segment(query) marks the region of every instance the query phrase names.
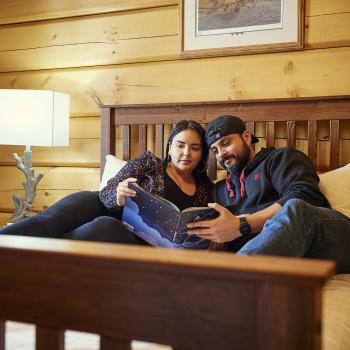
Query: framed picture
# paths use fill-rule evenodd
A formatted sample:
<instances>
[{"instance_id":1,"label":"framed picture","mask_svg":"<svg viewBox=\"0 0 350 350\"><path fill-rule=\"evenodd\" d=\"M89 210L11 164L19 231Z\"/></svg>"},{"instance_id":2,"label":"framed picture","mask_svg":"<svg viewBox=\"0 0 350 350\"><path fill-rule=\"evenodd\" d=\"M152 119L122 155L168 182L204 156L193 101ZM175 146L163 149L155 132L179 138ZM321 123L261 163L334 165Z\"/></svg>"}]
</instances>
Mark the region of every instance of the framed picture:
<instances>
[{"instance_id":1,"label":"framed picture","mask_svg":"<svg viewBox=\"0 0 350 350\"><path fill-rule=\"evenodd\" d=\"M181 50L180 57L194 57L217 56L245 54L302 49L304 44L304 0L180 0L180 30Z\"/></svg>"}]
</instances>

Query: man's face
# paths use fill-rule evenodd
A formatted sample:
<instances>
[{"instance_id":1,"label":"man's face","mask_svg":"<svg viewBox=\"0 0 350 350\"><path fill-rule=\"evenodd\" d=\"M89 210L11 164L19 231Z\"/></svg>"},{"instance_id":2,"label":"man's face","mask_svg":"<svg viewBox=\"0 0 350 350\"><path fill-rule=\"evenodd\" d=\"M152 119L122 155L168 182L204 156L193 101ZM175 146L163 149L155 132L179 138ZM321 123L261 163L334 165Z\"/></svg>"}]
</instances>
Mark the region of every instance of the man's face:
<instances>
[{"instance_id":1,"label":"man's face","mask_svg":"<svg viewBox=\"0 0 350 350\"><path fill-rule=\"evenodd\" d=\"M220 164L229 172L236 172L240 173L250 160L253 156L252 150L251 150L246 141L240 134L230 134L221 138L212 144L210 148L215 155Z\"/></svg>"}]
</instances>

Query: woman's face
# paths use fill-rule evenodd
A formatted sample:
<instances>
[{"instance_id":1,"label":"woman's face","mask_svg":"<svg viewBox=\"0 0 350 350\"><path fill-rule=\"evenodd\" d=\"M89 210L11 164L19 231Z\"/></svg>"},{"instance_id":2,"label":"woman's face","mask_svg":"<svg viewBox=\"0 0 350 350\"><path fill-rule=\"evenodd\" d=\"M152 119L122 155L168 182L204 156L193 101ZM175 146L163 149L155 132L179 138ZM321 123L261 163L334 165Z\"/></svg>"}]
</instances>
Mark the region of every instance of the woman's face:
<instances>
[{"instance_id":1,"label":"woman's face","mask_svg":"<svg viewBox=\"0 0 350 350\"><path fill-rule=\"evenodd\" d=\"M169 146L169 154L171 157L171 162L176 169L187 172L192 172L196 167L201 160L202 152L202 147L200 137L197 132L191 129L187 129L176 134Z\"/></svg>"}]
</instances>

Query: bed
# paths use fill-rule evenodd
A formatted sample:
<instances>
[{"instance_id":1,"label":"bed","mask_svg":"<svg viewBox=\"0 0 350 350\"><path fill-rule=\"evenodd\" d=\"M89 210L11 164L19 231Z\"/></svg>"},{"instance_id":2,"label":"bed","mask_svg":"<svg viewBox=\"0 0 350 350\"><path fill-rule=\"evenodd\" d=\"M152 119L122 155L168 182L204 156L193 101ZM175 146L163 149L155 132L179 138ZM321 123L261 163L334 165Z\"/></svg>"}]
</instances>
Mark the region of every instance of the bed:
<instances>
[{"instance_id":1,"label":"bed","mask_svg":"<svg viewBox=\"0 0 350 350\"><path fill-rule=\"evenodd\" d=\"M109 176L114 175L110 168L103 173L105 159L112 162L116 160L107 157L118 149L120 157L126 160L135 155L143 152L150 147L147 137L147 131L151 127L151 136L155 141L152 150L157 156L162 157L164 153L167 123L173 124L182 119L193 119L205 125L218 115L227 114L239 115L245 122L248 130L255 134L263 134L259 146L270 147L290 146L299 148L308 155L320 175L320 188L331 202L332 207L350 216L350 145L340 137L343 130L343 139L350 138L347 134L350 127L350 96L324 97L282 99L262 100L206 102L198 103L101 106L102 123L101 174ZM336 275L323 287L323 309L322 326L324 330L322 338L323 349L348 349L350 344L350 307L348 302L350 295L350 274ZM225 176L225 172L218 169L215 157L210 153L208 164L208 173L213 181ZM119 128L123 143L116 146L116 130ZM136 133L138 138L132 137Z\"/></svg>"},{"instance_id":2,"label":"bed","mask_svg":"<svg viewBox=\"0 0 350 350\"><path fill-rule=\"evenodd\" d=\"M64 349L64 330L68 329L101 334L100 349L130 349L130 343L133 339L171 345L175 349L327 349L338 350L350 343L348 335L334 334L334 306L341 306L341 324L335 323L337 332L349 328L349 313L341 300L348 301L350 288L347 275L332 277L335 270L333 262L277 257L241 256L221 252L173 250L26 237L0 237L0 266L5 267L0 269L0 350L4 350L5 319L37 324L37 349ZM348 123L350 112L350 97L325 98L170 104L101 106L101 174L107 172L106 156L117 154L125 160L149 148L149 135L156 142L150 146L156 155L162 156L164 151L164 136L171 125L182 119L194 119L204 124L219 115L231 113L241 117L251 132L259 131L263 121L265 132L261 141L268 146L279 145L281 125L285 128L286 144L293 147L302 145L319 171L324 172L338 168L344 164L344 143L340 135L343 123ZM329 124L329 158L327 164L318 162L318 125ZM218 172L215 159L211 154L208 169L210 177L216 179ZM307 129L305 140L300 142L297 129L302 125ZM121 133L121 145L117 136Z\"/></svg>"}]
</instances>

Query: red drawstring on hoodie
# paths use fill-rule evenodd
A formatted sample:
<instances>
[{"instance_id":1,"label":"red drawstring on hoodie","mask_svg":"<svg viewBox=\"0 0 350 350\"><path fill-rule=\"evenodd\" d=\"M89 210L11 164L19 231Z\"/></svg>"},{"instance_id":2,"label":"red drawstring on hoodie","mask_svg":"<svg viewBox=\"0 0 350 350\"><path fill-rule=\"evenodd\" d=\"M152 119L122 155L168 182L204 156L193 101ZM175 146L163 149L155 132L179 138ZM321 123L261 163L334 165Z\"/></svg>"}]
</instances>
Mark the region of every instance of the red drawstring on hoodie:
<instances>
[{"instance_id":1,"label":"red drawstring on hoodie","mask_svg":"<svg viewBox=\"0 0 350 350\"><path fill-rule=\"evenodd\" d=\"M226 178L226 187L229 193L230 198L234 198L235 196L234 190L233 190L230 182L231 180L232 175L230 172Z\"/></svg>"},{"instance_id":2,"label":"red drawstring on hoodie","mask_svg":"<svg viewBox=\"0 0 350 350\"><path fill-rule=\"evenodd\" d=\"M229 193L230 198L234 198L235 197L235 193L231 185L231 180L232 174L230 173L226 178L226 188ZM244 168L241 173L240 178L240 184L241 186L240 195L243 200L246 196L246 191L244 181L244 176L245 168Z\"/></svg>"},{"instance_id":3,"label":"red drawstring on hoodie","mask_svg":"<svg viewBox=\"0 0 350 350\"><path fill-rule=\"evenodd\" d=\"M240 178L241 191L240 192L241 197L243 200L246 196L246 193L244 181L244 176L245 168L244 168L241 173Z\"/></svg>"}]
</instances>

